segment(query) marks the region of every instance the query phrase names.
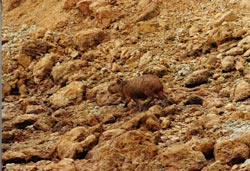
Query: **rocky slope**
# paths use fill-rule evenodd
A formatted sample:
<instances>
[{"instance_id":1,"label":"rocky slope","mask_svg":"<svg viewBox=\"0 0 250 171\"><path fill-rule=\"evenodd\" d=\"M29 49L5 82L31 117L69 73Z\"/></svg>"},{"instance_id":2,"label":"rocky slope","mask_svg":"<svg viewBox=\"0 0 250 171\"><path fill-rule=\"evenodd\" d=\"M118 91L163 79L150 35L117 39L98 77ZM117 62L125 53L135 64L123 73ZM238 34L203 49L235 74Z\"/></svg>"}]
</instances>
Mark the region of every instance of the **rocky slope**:
<instances>
[{"instance_id":1,"label":"rocky slope","mask_svg":"<svg viewBox=\"0 0 250 171\"><path fill-rule=\"evenodd\" d=\"M45 0L41 1L27 0L3 0L2 60L2 83L3 91L2 108L3 133L2 158L4 171L66 171L92 171L113 170L158 171L165 170L174 171L178 170L191 171L215 171L219 170L244 171L250 170L250 43L250 5L248 0L201 0L197 1L187 0L130 0L126 1L118 0ZM141 112L132 101L128 106L124 108L119 95L109 93L107 87L119 77L126 79L147 73L157 74L163 82L165 91L171 104L164 106L156 99L149 109Z\"/></svg>"}]
</instances>

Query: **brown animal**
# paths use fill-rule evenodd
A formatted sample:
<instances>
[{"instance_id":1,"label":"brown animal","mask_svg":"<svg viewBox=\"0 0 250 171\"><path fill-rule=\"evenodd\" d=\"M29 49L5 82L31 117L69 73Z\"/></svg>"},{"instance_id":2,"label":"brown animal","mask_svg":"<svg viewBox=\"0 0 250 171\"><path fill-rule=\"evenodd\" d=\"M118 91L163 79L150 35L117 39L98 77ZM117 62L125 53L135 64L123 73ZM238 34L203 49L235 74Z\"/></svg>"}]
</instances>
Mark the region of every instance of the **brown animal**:
<instances>
[{"instance_id":1,"label":"brown animal","mask_svg":"<svg viewBox=\"0 0 250 171\"><path fill-rule=\"evenodd\" d=\"M141 111L145 108L143 106L140 102L140 100L144 100L147 99L146 104L149 105L153 100L156 96L161 99L164 100L164 104L166 105L168 101L166 96L164 94L163 85L159 78L155 75L142 75L142 76L129 80L125 81L121 79L117 79L117 81L108 87L108 91L112 94L116 93L120 93L122 100L125 101L125 105L124 105L126 108L131 99L136 103L140 111Z\"/></svg>"}]
</instances>

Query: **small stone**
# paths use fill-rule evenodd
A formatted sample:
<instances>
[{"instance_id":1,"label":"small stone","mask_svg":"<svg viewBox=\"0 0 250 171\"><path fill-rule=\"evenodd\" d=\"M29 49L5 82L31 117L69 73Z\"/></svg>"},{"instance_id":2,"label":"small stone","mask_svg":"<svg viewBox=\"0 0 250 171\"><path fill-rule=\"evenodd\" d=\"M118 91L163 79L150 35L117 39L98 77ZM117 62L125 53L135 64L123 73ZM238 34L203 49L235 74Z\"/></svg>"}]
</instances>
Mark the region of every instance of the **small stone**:
<instances>
[{"instance_id":1,"label":"small stone","mask_svg":"<svg viewBox=\"0 0 250 171\"><path fill-rule=\"evenodd\" d=\"M138 66L140 68L145 67L145 65L148 65L152 59L152 54L149 52L148 52L144 54L143 55L140 59Z\"/></svg>"},{"instance_id":2,"label":"small stone","mask_svg":"<svg viewBox=\"0 0 250 171\"><path fill-rule=\"evenodd\" d=\"M168 69L166 66L162 65L151 65L153 66L148 66L143 73L144 74L153 74L159 76L157 77L162 77L167 74L169 70Z\"/></svg>"},{"instance_id":3,"label":"small stone","mask_svg":"<svg viewBox=\"0 0 250 171\"><path fill-rule=\"evenodd\" d=\"M164 129L169 128L171 125L171 120L168 118L164 118L161 123L161 128Z\"/></svg>"},{"instance_id":4,"label":"small stone","mask_svg":"<svg viewBox=\"0 0 250 171\"><path fill-rule=\"evenodd\" d=\"M223 58L221 62L222 68L223 71L226 72L233 71L231 70L235 69L235 60L233 56L225 56L227 57Z\"/></svg>"}]
</instances>

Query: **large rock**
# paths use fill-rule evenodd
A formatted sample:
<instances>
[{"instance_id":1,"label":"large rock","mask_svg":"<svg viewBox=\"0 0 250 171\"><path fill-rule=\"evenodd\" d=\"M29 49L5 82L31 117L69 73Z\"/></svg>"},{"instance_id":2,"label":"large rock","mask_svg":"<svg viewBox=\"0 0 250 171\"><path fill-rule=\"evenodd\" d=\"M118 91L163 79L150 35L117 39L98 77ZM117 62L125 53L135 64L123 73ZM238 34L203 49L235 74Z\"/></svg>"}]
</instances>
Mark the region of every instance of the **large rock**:
<instances>
[{"instance_id":1,"label":"large rock","mask_svg":"<svg viewBox=\"0 0 250 171\"><path fill-rule=\"evenodd\" d=\"M114 170L118 169L125 170L136 170L136 169L140 163L147 163L151 160L156 156L158 151L157 147L154 143L154 136L150 133L139 130L136 130L125 132L119 129L109 130L105 132L101 136L97 145L87 154L86 159L93 161L97 168L101 168L104 170Z\"/></svg>"},{"instance_id":2,"label":"large rock","mask_svg":"<svg viewBox=\"0 0 250 171\"><path fill-rule=\"evenodd\" d=\"M187 77L184 84L185 84L186 87L194 87L207 82L209 77L211 76L211 72L210 74L209 70L205 69L201 69L203 70L199 70L195 71L189 75Z\"/></svg>"},{"instance_id":3,"label":"large rock","mask_svg":"<svg viewBox=\"0 0 250 171\"><path fill-rule=\"evenodd\" d=\"M99 44L105 39L106 35L106 34L103 30L98 28L93 28L95 29L90 29L81 31L76 34L74 40L74 42L79 49L79 50L84 51L92 47L94 47Z\"/></svg>"},{"instance_id":4,"label":"large rock","mask_svg":"<svg viewBox=\"0 0 250 171\"><path fill-rule=\"evenodd\" d=\"M234 101L239 101L244 100L250 97L250 84L244 80L241 80L232 87L231 90L230 98Z\"/></svg>"},{"instance_id":5,"label":"large rock","mask_svg":"<svg viewBox=\"0 0 250 171\"><path fill-rule=\"evenodd\" d=\"M78 71L82 69L88 65L88 62L83 60L72 60L67 62L66 62L59 64L58 64L52 68L52 72L51 73L54 81L62 83L67 81L69 77L73 75L74 73L74 72Z\"/></svg>"},{"instance_id":6,"label":"large rock","mask_svg":"<svg viewBox=\"0 0 250 171\"><path fill-rule=\"evenodd\" d=\"M39 60L33 68L33 70L34 82L38 84L40 82L46 77L44 76L48 76L50 73L55 62L56 56L52 54L46 54L44 57Z\"/></svg>"},{"instance_id":7,"label":"large rock","mask_svg":"<svg viewBox=\"0 0 250 171\"><path fill-rule=\"evenodd\" d=\"M56 108L67 106L71 104L73 104L78 103L82 101L85 94L86 89L84 83L75 81L66 86L62 88L52 95L49 99L50 103Z\"/></svg>"},{"instance_id":8,"label":"large rock","mask_svg":"<svg viewBox=\"0 0 250 171\"><path fill-rule=\"evenodd\" d=\"M232 140L223 140L225 141L220 141L215 144L214 148L214 152L215 160L218 161L219 161L224 164L235 164L240 163L249 158L249 147L245 144L238 141Z\"/></svg>"},{"instance_id":9,"label":"large rock","mask_svg":"<svg viewBox=\"0 0 250 171\"><path fill-rule=\"evenodd\" d=\"M84 158L86 153L97 143L97 139L95 135L91 134L91 136L89 132L85 127L76 127L68 132L64 135L62 137L59 141L56 150L57 156L62 159L65 158Z\"/></svg>"},{"instance_id":10,"label":"large rock","mask_svg":"<svg viewBox=\"0 0 250 171\"><path fill-rule=\"evenodd\" d=\"M151 162L143 169L146 170L167 170L171 171L178 170L183 170L187 171L200 170L206 165L206 161L205 157L201 152L192 150L190 146L183 144L185 145L177 145L170 147L166 150L162 152Z\"/></svg>"}]
</instances>

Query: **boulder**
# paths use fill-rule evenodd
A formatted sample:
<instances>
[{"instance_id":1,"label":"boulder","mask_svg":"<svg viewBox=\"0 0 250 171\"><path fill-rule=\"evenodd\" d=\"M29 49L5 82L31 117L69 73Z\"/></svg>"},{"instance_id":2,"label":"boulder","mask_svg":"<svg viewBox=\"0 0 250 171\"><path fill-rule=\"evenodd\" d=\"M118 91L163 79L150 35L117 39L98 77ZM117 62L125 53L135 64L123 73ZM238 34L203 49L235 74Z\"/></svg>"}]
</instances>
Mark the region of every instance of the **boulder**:
<instances>
[{"instance_id":1,"label":"boulder","mask_svg":"<svg viewBox=\"0 0 250 171\"><path fill-rule=\"evenodd\" d=\"M248 157L249 159L249 147L245 144L235 140L224 140L216 143L214 147L214 156L216 161L219 161L224 164L236 164L244 162Z\"/></svg>"}]
</instances>

